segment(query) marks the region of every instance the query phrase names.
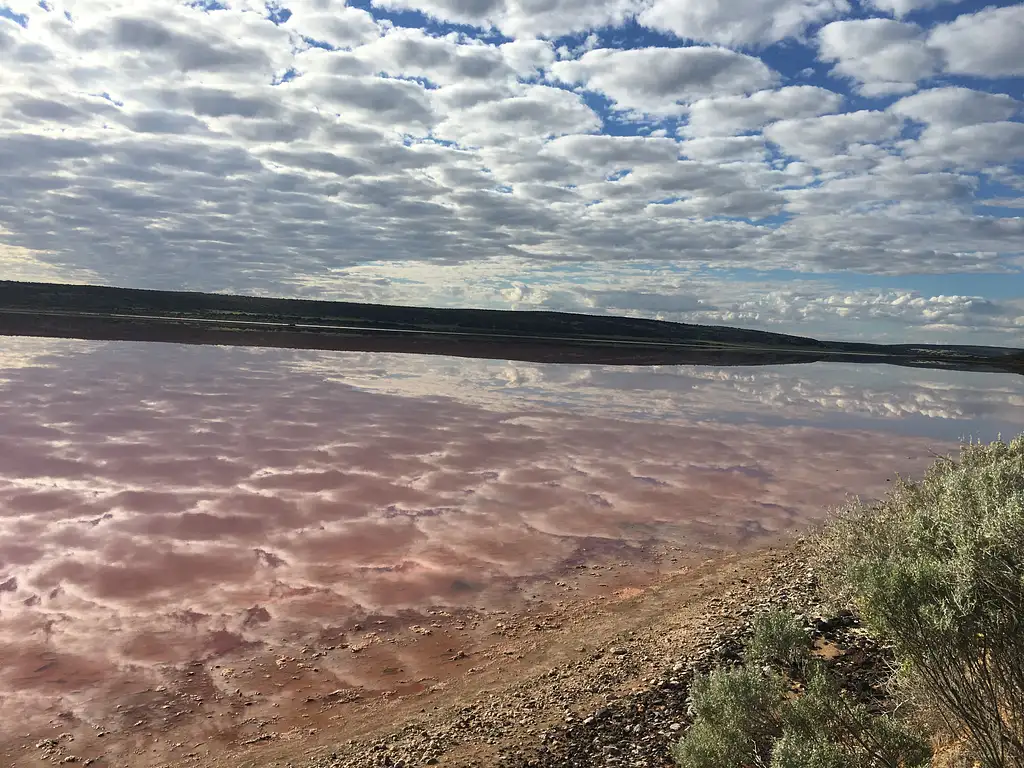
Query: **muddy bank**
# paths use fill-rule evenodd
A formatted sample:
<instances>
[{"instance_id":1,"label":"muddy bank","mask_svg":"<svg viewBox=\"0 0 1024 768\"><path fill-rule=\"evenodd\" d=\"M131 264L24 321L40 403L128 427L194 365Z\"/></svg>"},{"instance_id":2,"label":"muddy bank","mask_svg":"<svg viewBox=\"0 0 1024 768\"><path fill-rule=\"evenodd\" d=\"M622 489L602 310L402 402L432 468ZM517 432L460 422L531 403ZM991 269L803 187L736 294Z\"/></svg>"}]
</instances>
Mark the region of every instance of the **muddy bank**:
<instances>
[{"instance_id":1,"label":"muddy bank","mask_svg":"<svg viewBox=\"0 0 1024 768\"><path fill-rule=\"evenodd\" d=\"M646 572L608 557L578 564L533 605L507 610L426 613L422 616L368 618L335 637L327 634L299 649L236 649L211 662L182 667L158 686L139 683L112 699L120 703L86 721L69 715L7 741L1 754L4 764L15 766L55 765L73 758L76 764L141 768L151 766L290 766L294 768L433 764L492 765L527 754L549 728L583 721L593 710L628 696L688 652L695 652L717 633L743 621L741 601L767 590L778 592L780 574L802 575L791 545L780 541L774 547L723 555L665 550L659 569ZM367 685L333 689L331 670L343 663L366 669Z\"/></svg>"},{"instance_id":2,"label":"muddy bank","mask_svg":"<svg viewBox=\"0 0 1024 768\"><path fill-rule=\"evenodd\" d=\"M772 606L792 609L805 618L819 653L837 658L839 665L858 666L850 684L878 683L884 676L879 654L864 655L864 641L846 632L852 621L827 620L818 602L817 583L801 540L777 541L774 546L717 558L680 570L647 589L626 596L614 606L582 606L559 641L552 643L544 663L524 668L514 664L485 685L465 689L442 707L415 716L371 740L353 739L319 756L282 755L267 765L313 768L397 768L428 764L512 768L560 768L602 766L670 766L669 748L688 723L685 700L693 674L740 661L742 638L752 616Z\"/></svg>"}]
</instances>

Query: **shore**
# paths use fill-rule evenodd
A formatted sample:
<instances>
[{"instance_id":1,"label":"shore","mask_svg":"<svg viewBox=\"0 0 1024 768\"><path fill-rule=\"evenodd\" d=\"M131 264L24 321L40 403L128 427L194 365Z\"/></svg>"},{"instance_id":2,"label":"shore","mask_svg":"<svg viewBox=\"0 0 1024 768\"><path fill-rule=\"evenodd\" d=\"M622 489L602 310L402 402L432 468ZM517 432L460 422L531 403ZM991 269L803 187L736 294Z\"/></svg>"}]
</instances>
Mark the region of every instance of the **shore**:
<instances>
[{"instance_id":1,"label":"shore","mask_svg":"<svg viewBox=\"0 0 1024 768\"><path fill-rule=\"evenodd\" d=\"M739 661L743 634L752 616L772 606L788 608L803 616L820 654L852 668L858 689L870 694L881 675L879 653L865 653L867 639L850 629L853 619L824 615L803 539L791 537L772 541L747 551L693 559L646 585L620 589L612 596L568 600L541 613L508 614L480 629L490 636L451 654L447 677L408 695L352 698L340 690L307 698L302 716L286 731L280 719L254 717L246 734L216 750L198 736L193 748L182 742L177 757L158 757L143 734L117 748L110 740L97 753L83 738L50 738L31 745L17 765L50 765L68 762L98 766L210 766L216 768L402 768L423 765L553 768L557 766L670 766L669 748L688 724L686 705L689 682L694 673Z\"/></svg>"},{"instance_id":2,"label":"shore","mask_svg":"<svg viewBox=\"0 0 1024 768\"><path fill-rule=\"evenodd\" d=\"M543 753L597 712L621 706L650 690L653 680L719 641L722 634L739 630L759 602L788 598L795 605L805 601L807 575L798 540L781 538L733 553L665 551L658 569L641 570L610 557L582 563L550 585L544 598L524 607L476 613L438 612L401 626L370 619L339 638L325 637L282 655L283 648L266 653L244 649L180 672L158 687L141 688L110 712L90 719L61 719L5 745L3 762L20 768L70 763L98 768L196 766L219 768L309 768L424 765L479 766L575 765L571 762L533 762ZM354 660L389 685L328 691L331 663L344 663ZM666 708L660 730L639 735L637 743L662 752L685 705L684 690L676 708ZM634 765L620 762L591 762L578 765Z\"/></svg>"},{"instance_id":3,"label":"shore","mask_svg":"<svg viewBox=\"0 0 1024 768\"><path fill-rule=\"evenodd\" d=\"M348 740L328 753L303 760L283 756L271 761L239 760L239 766L302 766L306 768L398 768L431 764L462 767L541 768L600 766L672 766L668 751L686 726L688 686L694 674L740 661L743 636L752 616L771 607L789 608L803 617L819 654L840 660L853 649L860 653L847 659L860 683L881 681L878 654L872 660L863 653L863 642L843 633L856 622L848 617L828 617L818 601L816 578L808 564L803 539L792 539L759 549L715 558L682 570L598 610L585 605L568 617L560 636L551 643L547 662L524 669L515 663L504 665L483 684L453 691L445 704L365 738Z\"/></svg>"}]
</instances>

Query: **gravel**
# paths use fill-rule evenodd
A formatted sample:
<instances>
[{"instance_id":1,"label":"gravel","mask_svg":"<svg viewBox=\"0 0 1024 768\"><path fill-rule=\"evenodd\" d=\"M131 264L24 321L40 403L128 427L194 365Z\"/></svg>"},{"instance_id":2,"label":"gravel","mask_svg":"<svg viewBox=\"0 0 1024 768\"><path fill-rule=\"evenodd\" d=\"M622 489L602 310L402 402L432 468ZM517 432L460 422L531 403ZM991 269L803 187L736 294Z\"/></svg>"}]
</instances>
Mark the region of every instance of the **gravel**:
<instances>
[{"instance_id":1,"label":"gravel","mask_svg":"<svg viewBox=\"0 0 1024 768\"><path fill-rule=\"evenodd\" d=\"M799 617L811 639L830 643L843 652L828 662L844 686L880 711L888 705L884 688L892 659L860 629L857 617L848 612L829 614L821 603L817 580L800 551L781 560L775 570L751 584L711 600L706 625L689 628L692 652L673 656L657 633L623 633L611 645L531 679L511 684L492 697L456 705L400 727L388 735L369 742L351 741L301 768L409 768L422 765L491 766L498 768L611 768L672 766L669 747L683 735L690 721L687 698L693 677L719 667L740 664L752 617L774 607L788 608Z\"/></svg>"}]
</instances>

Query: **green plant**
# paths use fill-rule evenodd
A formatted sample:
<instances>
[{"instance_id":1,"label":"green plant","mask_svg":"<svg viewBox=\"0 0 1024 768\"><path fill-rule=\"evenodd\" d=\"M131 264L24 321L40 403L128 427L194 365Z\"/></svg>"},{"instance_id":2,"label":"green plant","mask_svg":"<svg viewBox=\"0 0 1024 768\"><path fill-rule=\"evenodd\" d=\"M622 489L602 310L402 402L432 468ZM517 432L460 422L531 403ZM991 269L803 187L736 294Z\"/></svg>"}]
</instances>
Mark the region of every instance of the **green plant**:
<instances>
[{"instance_id":1,"label":"green plant","mask_svg":"<svg viewBox=\"0 0 1024 768\"><path fill-rule=\"evenodd\" d=\"M770 667L758 668L749 664L733 669L715 671L707 677L695 679L691 694L693 725L672 751L679 768L911 768L925 765L930 753L926 743L889 715L874 715L852 699L832 681L822 663L805 658L801 665L806 677L806 690L799 697L787 692L788 679Z\"/></svg>"},{"instance_id":2,"label":"green plant","mask_svg":"<svg viewBox=\"0 0 1024 768\"><path fill-rule=\"evenodd\" d=\"M745 650L745 658L755 662L779 664L786 666L798 664L807 658L810 645L809 638L800 623L791 613L776 609L767 612L754 619L752 627L752 634Z\"/></svg>"},{"instance_id":3,"label":"green plant","mask_svg":"<svg viewBox=\"0 0 1024 768\"><path fill-rule=\"evenodd\" d=\"M678 765L684 768L720 768L763 765L774 739L780 732L778 709L785 692L785 681L780 674L745 665L732 669L716 670L693 681L690 694L690 708L694 721L687 733L675 746L673 753Z\"/></svg>"},{"instance_id":4,"label":"green plant","mask_svg":"<svg viewBox=\"0 0 1024 768\"><path fill-rule=\"evenodd\" d=\"M852 504L832 515L817 538L823 584L841 602L853 602L870 628L892 646L899 664L897 680L922 708L935 714L951 734L964 734L985 768L1018 768L1024 764L1024 439L1024 435L1009 442L965 445L958 460L939 459L920 482L901 480L885 499L875 505Z\"/></svg>"}]
</instances>

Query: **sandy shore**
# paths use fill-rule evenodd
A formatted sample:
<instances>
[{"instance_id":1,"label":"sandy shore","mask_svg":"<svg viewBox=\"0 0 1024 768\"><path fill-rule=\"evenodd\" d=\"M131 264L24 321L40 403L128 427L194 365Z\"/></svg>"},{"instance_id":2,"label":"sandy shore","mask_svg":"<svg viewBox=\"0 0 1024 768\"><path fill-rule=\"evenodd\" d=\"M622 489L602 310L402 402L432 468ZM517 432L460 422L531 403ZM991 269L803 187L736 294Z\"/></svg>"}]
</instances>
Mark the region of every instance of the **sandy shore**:
<instances>
[{"instance_id":1,"label":"sandy shore","mask_svg":"<svg viewBox=\"0 0 1024 768\"><path fill-rule=\"evenodd\" d=\"M568 579L550 585L567 599L543 601L536 609L437 616L416 625L359 627L347 638L327 638L298 656L244 655L183 677L178 686L146 692L112 724L54 724L49 732L27 734L20 744L7 744L6 763L17 767L69 763L100 766L207 766L235 768L446 765L455 766L659 765L685 719L685 685L675 685L678 696L665 698L663 683L694 660L726 646L752 614L775 602L813 615L813 584L799 540L789 538L730 554L675 557L677 567L651 579L615 577L616 590L575 590ZM588 727L624 704L659 692L654 720L616 738L624 743L598 755L569 758L551 750L558 743L570 744L569 730ZM385 691L317 690L313 672L337 655L382 654L383 672L402 680ZM288 701L274 700L249 687L261 677L269 686L288 678L295 695ZM615 564L581 563L580 582L603 570L611 576ZM174 712L201 699L205 718L174 718ZM395 637L415 638L396 652ZM434 659L433 669L423 673L426 658ZM235 689L232 676L248 681ZM636 758L621 757L632 748ZM418 665L414 679L407 672Z\"/></svg>"}]
</instances>

